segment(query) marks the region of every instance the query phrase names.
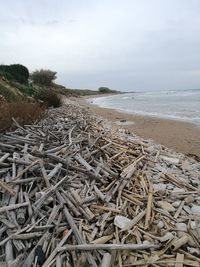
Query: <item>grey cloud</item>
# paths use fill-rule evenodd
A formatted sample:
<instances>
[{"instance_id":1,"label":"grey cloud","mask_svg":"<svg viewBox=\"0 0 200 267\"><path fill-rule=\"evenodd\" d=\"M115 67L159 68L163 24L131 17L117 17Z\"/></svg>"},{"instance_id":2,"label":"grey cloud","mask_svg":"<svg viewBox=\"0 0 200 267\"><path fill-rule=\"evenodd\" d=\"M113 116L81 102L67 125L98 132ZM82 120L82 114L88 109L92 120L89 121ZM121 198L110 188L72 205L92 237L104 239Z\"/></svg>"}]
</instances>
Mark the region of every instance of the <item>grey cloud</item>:
<instances>
[{"instance_id":1,"label":"grey cloud","mask_svg":"<svg viewBox=\"0 0 200 267\"><path fill-rule=\"evenodd\" d=\"M22 0L14 1L8 0L1 4L0 15L0 41L1 61L7 64L18 62L24 64L31 70L38 68L49 68L58 72L58 81L70 87L89 88L94 89L103 85L118 89L125 90L171 89L196 88L200 87L200 56L199 52L200 42L199 30L200 26L200 0L170 0L166 1L160 0L142 0L138 1L126 0L79 0L75 1L63 0L58 1L52 0L33 1L29 0Z\"/></svg>"}]
</instances>

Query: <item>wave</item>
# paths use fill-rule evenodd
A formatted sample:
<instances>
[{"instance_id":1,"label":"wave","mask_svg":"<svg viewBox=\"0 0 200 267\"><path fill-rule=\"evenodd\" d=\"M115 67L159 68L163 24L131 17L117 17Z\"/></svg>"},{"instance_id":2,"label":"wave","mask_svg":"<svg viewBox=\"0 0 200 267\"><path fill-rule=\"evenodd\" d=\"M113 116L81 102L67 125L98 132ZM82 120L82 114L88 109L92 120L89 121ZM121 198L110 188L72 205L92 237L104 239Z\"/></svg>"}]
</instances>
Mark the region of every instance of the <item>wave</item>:
<instances>
[{"instance_id":1,"label":"wave","mask_svg":"<svg viewBox=\"0 0 200 267\"><path fill-rule=\"evenodd\" d=\"M174 90L169 91L164 91L160 92L156 91L152 92L128 93L123 95L108 96L90 99L90 103L97 105L104 108L110 108L131 114L135 114L147 116L178 120L192 122L196 124L200 125L200 90L186 90L182 91Z\"/></svg>"}]
</instances>

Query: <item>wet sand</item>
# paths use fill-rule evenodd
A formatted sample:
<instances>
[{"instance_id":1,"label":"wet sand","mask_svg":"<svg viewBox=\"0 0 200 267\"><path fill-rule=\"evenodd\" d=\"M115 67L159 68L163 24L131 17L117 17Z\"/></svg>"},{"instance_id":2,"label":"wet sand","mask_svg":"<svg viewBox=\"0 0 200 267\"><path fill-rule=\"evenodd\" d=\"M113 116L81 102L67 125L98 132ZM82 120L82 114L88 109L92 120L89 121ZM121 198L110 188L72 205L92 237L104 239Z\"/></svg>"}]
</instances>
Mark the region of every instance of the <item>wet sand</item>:
<instances>
[{"instance_id":1,"label":"wet sand","mask_svg":"<svg viewBox=\"0 0 200 267\"><path fill-rule=\"evenodd\" d=\"M162 119L154 117L135 115L119 112L115 110L106 108L101 108L95 105L89 104L87 103L85 98L83 98L78 100L78 102L86 107L96 114L101 116L107 119L112 122L113 126L119 128L123 128L139 136L143 137L147 139L151 139L158 143L182 153L189 155L190 154L200 157L200 128L192 124L184 122L172 120Z\"/></svg>"}]
</instances>

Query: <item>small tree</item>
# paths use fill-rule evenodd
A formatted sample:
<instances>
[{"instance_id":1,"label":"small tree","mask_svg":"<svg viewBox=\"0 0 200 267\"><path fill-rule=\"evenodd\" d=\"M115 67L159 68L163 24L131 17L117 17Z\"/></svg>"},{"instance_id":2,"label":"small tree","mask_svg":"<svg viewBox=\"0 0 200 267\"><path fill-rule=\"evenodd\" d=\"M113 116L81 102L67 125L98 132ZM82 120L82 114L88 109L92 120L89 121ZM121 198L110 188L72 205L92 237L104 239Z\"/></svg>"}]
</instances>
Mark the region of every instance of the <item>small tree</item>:
<instances>
[{"instance_id":1,"label":"small tree","mask_svg":"<svg viewBox=\"0 0 200 267\"><path fill-rule=\"evenodd\" d=\"M0 65L0 74L4 76L4 77L10 81L15 81L19 83L27 84L28 83L29 73L28 69L24 66L20 64L14 64L10 65Z\"/></svg>"},{"instance_id":2,"label":"small tree","mask_svg":"<svg viewBox=\"0 0 200 267\"><path fill-rule=\"evenodd\" d=\"M56 77L57 72L54 72L50 70L46 70L42 69L41 70L37 70L32 73L31 75L31 79L33 82L33 83L44 86L50 86L52 85L54 80L58 77Z\"/></svg>"},{"instance_id":3,"label":"small tree","mask_svg":"<svg viewBox=\"0 0 200 267\"><path fill-rule=\"evenodd\" d=\"M97 90L101 93L109 93L113 91L106 87L101 87Z\"/></svg>"}]
</instances>

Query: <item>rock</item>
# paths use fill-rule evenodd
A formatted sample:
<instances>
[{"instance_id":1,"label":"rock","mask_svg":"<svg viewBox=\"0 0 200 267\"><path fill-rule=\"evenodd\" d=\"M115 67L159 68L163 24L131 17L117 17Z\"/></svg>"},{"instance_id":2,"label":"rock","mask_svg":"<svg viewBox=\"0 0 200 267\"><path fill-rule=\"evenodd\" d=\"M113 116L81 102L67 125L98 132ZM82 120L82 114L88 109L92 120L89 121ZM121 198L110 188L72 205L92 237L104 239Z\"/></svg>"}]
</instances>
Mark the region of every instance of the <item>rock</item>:
<instances>
[{"instance_id":1,"label":"rock","mask_svg":"<svg viewBox=\"0 0 200 267\"><path fill-rule=\"evenodd\" d=\"M189 207L185 205L184 204L183 209L187 214L191 214L191 210L190 207Z\"/></svg>"},{"instance_id":2,"label":"rock","mask_svg":"<svg viewBox=\"0 0 200 267\"><path fill-rule=\"evenodd\" d=\"M158 228L162 229L164 226L164 224L162 220L160 220L157 224Z\"/></svg>"},{"instance_id":3,"label":"rock","mask_svg":"<svg viewBox=\"0 0 200 267\"><path fill-rule=\"evenodd\" d=\"M178 208L181 203L181 202L182 201L178 200L172 203L173 207Z\"/></svg>"},{"instance_id":4,"label":"rock","mask_svg":"<svg viewBox=\"0 0 200 267\"><path fill-rule=\"evenodd\" d=\"M173 205L166 201L158 201L157 204L158 202L158 206L167 211L171 212L175 212L176 209L172 206Z\"/></svg>"},{"instance_id":5,"label":"rock","mask_svg":"<svg viewBox=\"0 0 200 267\"><path fill-rule=\"evenodd\" d=\"M168 190L173 190L175 186L172 184L168 184L167 187Z\"/></svg>"},{"instance_id":6,"label":"rock","mask_svg":"<svg viewBox=\"0 0 200 267\"><path fill-rule=\"evenodd\" d=\"M190 226L192 230L196 229L196 222L194 221L190 221Z\"/></svg>"},{"instance_id":7,"label":"rock","mask_svg":"<svg viewBox=\"0 0 200 267\"><path fill-rule=\"evenodd\" d=\"M160 156L161 159L170 164L176 164L174 165L179 164L180 160L179 158L175 158L164 156Z\"/></svg>"},{"instance_id":8,"label":"rock","mask_svg":"<svg viewBox=\"0 0 200 267\"><path fill-rule=\"evenodd\" d=\"M175 225L177 229L181 231L185 231L186 233L187 229L187 225L184 223L176 223Z\"/></svg>"},{"instance_id":9,"label":"rock","mask_svg":"<svg viewBox=\"0 0 200 267\"><path fill-rule=\"evenodd\" d=\"M185 198L185 202L188 204L195 202L194 201L194 197L190 195L189 196Z\"/></svg>"},{"instance_id":10,"label":"rock","mask_svg":"<svg viewBox=\"0 0 200 267\"><path fill-rule=\"evenodd\" d=\"M182 169L186 171L191 171L192 169L192 168L191 164L187 161L186 160L182 162Z\"/></svg>"},{"instance_id":11,"label":"rock","mask_svg":"<svg viewBox=\"0 0 200 267\"><path fill-rule=\"evenodd\" d=\"M185 189L176 187L171 191L174 193L181 193L185 192Z\"/></svg>"},{"instance_id":12,"label":"rock","mask_svg":"<svg viewBox=\"0 0 200 267\"><path fill-rule=\"evenodd\" d=\"M199 249L191 247L187 247L188 252L196 256L198 255L198 257L200 253Z\"/></svg>"},{"instance_id":13,"label":"rock","mask_svg":"<svg viewBox=\"0 0 200 267\"><path fill-rule=\"evenodd\" d=\"M191 211L193 215L200 215L200 206L194 205L192 205Z\"/></svg>"},{"instance_id":14,"label":"rock","mask_svg":"<svg viewBox=\"0 0 200 267\"><path fill-rule=\"evenodd\" d=\"M131 220L126 217L119 215L117 215L114 220L114 225L115 225L121 229L125 228L131 221Z\"/></svg>"},{"instance_id":15,"label":"rock","mask_svg":"<svg viewBox=\"0 0 200 267\"><path fill-rule=\"evenodd\" d=\"M160 241L163 242L168 241L166 240L171 240L175 237L173 233L171 232L167 232L164 236L160 237Z\"/></svg>"},{"instance_id":16,"label":"rock","mask_svg":"<svg viewBox=\"0 0 200 267\"><path fill-rule=\"evenodd\" d=\"M166 184L160 183L156 184L154 184L153 187L155 191L162 191L166 189Z\"/></svg>"}]
</instances>

